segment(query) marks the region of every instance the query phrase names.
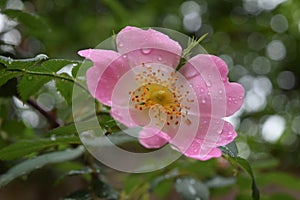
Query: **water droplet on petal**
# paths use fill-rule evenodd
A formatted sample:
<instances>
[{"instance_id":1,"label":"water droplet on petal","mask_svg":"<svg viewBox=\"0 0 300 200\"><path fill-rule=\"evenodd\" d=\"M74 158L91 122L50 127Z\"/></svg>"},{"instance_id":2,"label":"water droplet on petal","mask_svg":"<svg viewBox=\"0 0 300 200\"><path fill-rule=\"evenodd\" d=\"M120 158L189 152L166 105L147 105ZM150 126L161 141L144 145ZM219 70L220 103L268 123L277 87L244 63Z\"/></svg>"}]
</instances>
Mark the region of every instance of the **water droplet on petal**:
<instances>
[{"instance_id":1,"label":"water droplet on petal","mask_svg":"<svg viewBox=\"0 0 300 200\"><path fill-rule=\"evenodd\" d=\"M162 57L160 56L158 56L158 61L162 61Z\"/></svg>"},{"instance_id":2,"label":"water droplet on petal","mask_svg":"<svg viewBox=\"0 0 300 200\"><path fill-rule=\"evenodd\" d=\"M125 45L123 43L119 43L118 45L119 47L123 47Z\"/></svg>"},{"instance_id":3,"label":"water droplet on petal","mask_svg":"<svg viewBox=\"0 0 300 200\"><path fill-rule=\"evenodd\" d=\"M239 103L237 102L239 101L234 101L235 104Z\"/></svg>"},{"instance_id":4,"label":"water droplet on petal","mask_svg":"<svg viewBox=\"0 0 300 200\"><path fill-rule=\"evenodd\" d=\"M211 81L208 80L206 83L207 86L210 87L212 86Z\"/></svg>"},{"instance_id":5,"label":"water droplet on petal","mask_svg":"<svg viewBox=\"0 0 300 200\"><path fill-rule=\"evenodd\" d=\"M143 48L145 49L141 49L141 53L145 55L147 55L151 53L152 49L148 48Z\"/></svg>"},{"instance_id":6,"label":"water droplet on petal","mask_svg":"<svg viewBox=\"0 0 300 200\"><path fill-rule=\"evenodd\" d=\"M221 89L217 92L220 94L224 93L223 92L223 90Z\"/></svg>"},{"instance_id":7,"label":"water droplet on petal","mask_svg":"<svg viewBox=\"0 0 300 200\"><path fill-rule=\"evenodd\" d=\"M201 87L200 92L203 93L204 91L203 87L202 89Z\"/></svg>"},{"instance_id":8,"label":"water droplet on petal","mask_svg":"<svg viewBox=\"0 0 300 200\"><path fill-rule=\"evenodd\" d=\"M201 101L204 105L206 102L206 100L204 96L203 96Z\"/></svg>"},{"instance_id":9,"label":"water droplet on petal","mask_svg":"<svg viewBox=\"0 0 300 200\"><path fill-rule=\"evenodd\" d=\"M125 55L121 56L125 59L127 58L127 55Z\"/></svg>"}]
</instances>

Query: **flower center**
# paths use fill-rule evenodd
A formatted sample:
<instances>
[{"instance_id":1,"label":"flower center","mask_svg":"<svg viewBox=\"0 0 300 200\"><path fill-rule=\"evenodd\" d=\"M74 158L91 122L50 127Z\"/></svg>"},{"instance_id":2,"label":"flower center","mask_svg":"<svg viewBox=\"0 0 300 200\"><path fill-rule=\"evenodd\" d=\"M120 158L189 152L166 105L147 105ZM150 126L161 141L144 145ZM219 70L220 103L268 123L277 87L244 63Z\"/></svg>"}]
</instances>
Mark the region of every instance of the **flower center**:
<instances>
[{"instance_id":1,"label":"flower center","mask_svg":"<svg viewBox=\"0 0 300 200\"><path fill-rule=\"evenodd\" d=\"M147 101L152 102L156 104L160 104L161 106L165 106L176 101L175 98L176 97L174 93L173 93L167 88L163 86L156 84L148 84L146 87L146 97Z\"/></svg>"},{"instance_id":2,"label":"flower center","mask_svg":"<svg viewBox=\"0 0 300 200\"><path fill-rule=\"evenodd\" d=\"M156 118L158 122L162 122L168 125L178 125L181 118L185 118L186 124L191 124L191 121L187 117L190 107L185 105L194 101L187 98L189 91L183 91L183 85L176 84L179 78L177 74L174 71L169 74L163 72L158 68L157 70L153 70L152 67L144 67L145 70L140 73L136 74L136 80L142 84L142 86L135 90L128 93L131 95L131 104L134 108L142 111L151 108L153 113L154 118Z\"/></svg>"}]
</instances>

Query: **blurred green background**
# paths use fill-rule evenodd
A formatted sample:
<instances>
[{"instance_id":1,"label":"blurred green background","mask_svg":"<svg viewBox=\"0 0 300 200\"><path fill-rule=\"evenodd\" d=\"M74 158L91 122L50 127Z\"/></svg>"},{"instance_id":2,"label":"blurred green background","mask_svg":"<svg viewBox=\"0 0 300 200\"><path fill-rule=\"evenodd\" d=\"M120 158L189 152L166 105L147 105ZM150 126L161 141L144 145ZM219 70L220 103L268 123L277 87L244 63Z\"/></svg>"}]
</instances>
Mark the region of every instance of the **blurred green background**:
<instances>
[{"instance_id":1,"label":"blurred green background","mask_svg":"<svg viewBox=\"0 0 300 200\"><path fill-rule=\"evenodd\" d=\"M92 48L127 25L142 27L161 27L173 29L197 38L208 32L207 38L201 43L208 53L220 56L228 64L230 80L241 83L246 91L244 104L241 110L227 120L234 124L239 135L236 141L240 156L249 160L256 174L257 182L262 194L262 199L300 199L300 87L299 83L300 71L300 4L298 0L197 0L189 1L175 0L171 1L153 0L62 0L49 1L45 0L26 1L14 0L1 0L0 4L2 11L6 9L15 9L34 14L40 17L38 25L23 18L16 20L0 13L0 54L16 58L29 58L41 53L47 54L51 58L82 59L76 54L79 49ZM22 104L17 98L11 99L4 90L8 88L1 88L0 113L0 146L5 146L20 139L31 138L36 134L42 134L47 128L47 121L32 108ZM54 179L65 166L56 166L56 171L51 167L39 170L23 180L17 181L0 190L0 199L46 199L55 199L87 184L85 179L71 177L63 183L63 187L53 186ZM204 162L181 159L168 168L190 171L199 179L206 180L217 174L227 177L234 177L234 173L224 160L215 160ZM240 174L231 185L212 188L210 199L250 199L250 179ZM36 97L37 101L44 105L47 111L57 112L60 119L65 122L69 120L71 110L63 101L61 97L52 95L51 87L45 86ZM112 177L112 185L122 191L131 184L139 184L154 174L136 175L129 175L106 169L108 175ZM167 180L155 192L150 194L150 199L181 199ZM0 162L0 173L4 173L11 166Z\"/></svg>"}]
</instances>

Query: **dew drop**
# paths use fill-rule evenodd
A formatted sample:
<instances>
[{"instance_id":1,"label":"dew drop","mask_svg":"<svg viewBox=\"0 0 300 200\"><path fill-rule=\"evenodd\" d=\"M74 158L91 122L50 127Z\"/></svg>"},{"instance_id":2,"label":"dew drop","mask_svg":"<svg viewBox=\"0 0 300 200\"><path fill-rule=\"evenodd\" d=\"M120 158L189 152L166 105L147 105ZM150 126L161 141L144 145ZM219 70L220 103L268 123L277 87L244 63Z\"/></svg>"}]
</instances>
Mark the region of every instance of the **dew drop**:
<instances>
[{"instance_id":1,"label":"dew drop","mask_svg":"<svg viewBox=\"0 0 300 200\"><path fill-rule=\"evenodd\" d=\"M158 61L162 61L162 57L160 56L158 56Z\"/></svg>"},{"instance_id":2,"label":"dew drop","mask_svg":"<svg viewBox=\"0 0 300 200\"><path fill-rule=\"evenodd\" d=\"M119 47L123 47L125 45L123 43L119 43L118 45Z\"/></svg>"},{"instance_id":3,"label":"dew drop","mask_svg":"<svg viewBox=\"0 0 300 200\"><path fill-rule=\"evenodd\" d=\"M201 87L200 92L203 93L204 91L203 87L202 89Z\"/></svg>"},{"instance_id":4,"label":"dew drop","mask_svg":"<svg viewBox=\"0 0 300 200\"><path fill-rule=\"evenodd\" d=\"M146 55L150 54L152 50L149 48L143 48L145 49L141 49L141 53L145 55Z\"/></svg>"},{"instance_id":5,"label":"dew drop","mask_svg":"<svg viewBox=\"0 0 300 200\"><path fill-rule=\"evenodd\" d=\"M235 104L239 103L237 102L239 101L234 101Z\"/></svg>"},{"instance_id":6,"label":"dew drop","mask_svg":"<svg viewBox=\"0 0 300 200\"><path fill-rule=\"evenodd\" d=\"M32 80L34 78L32 76L28 76L27 78L28 80Z\"/></svg>"},{"instance_id":7,"label":"dew drop","mask_svg":"<svg viewBox=\"0 0 300 200\"><path fill-rule=\"evenodd\" d=\"M212 86L211 81L207 81L206 84L209 88L210 87Z\"/></svg>"},{"instance_id":8,"label":"dew drop","mask_svg":"<svg viewBox=\"0 0 300 200\"><path fill-rule=\"evenodd\" d=\"M206 101L205 97L204 98L203 96L201 101L204 105L206 102Z\"/></svg>"},{"instance_id":9,"label":"dew drop","mask_svg":"<svg viewBox=\"0 0 300 200\"><path fill-rule=\"evenodd\" d=\"M223 90L221 89L217 92L220 94L224 93L223 92Z\"/></svg>"},{"instance_id":10,"label":"dew drop","mask_svg":"<svg viewBox=\"0 0 300 200\"><path fill-rule=\"evenodd\" d=\"M125 55L121 56L125 59L127 58L127 55Z\"/></svg>"}]
</instances>

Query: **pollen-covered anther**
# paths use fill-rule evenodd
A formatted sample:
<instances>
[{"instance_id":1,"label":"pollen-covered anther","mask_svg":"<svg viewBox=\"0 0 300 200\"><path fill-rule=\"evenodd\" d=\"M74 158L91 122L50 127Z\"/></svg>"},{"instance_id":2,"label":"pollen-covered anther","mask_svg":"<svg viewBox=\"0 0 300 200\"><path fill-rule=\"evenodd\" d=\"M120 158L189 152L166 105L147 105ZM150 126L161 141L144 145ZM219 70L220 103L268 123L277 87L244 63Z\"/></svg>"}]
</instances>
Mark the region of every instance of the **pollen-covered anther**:
<instances>
[{"instance_id":1,"label":"pollen-covered anther","mask_svg":"<svg viewBox=\"0 0 300 200\"><path fill-rule=\"evenodd\" d=\"M182 84L177 84L179 78L178 74L174 71L168 74L160 69L154 69L150 66L146 66L144 63L143 67L143 71L137 74L135 78L141 86L137 89L128 93L131 95L131 101L133 104L135 109L141 110L146 110L152 108L151 112L155 112L153 117L168 126L172 125L178 125L180 118L185 118L185 123L189 125L191 122L187 117L190 106L185 105L195 101L187 98L189 91L184 91L184 88ZM182 114L184 111L185 115Z\"/></svg>"}]
</instances>

